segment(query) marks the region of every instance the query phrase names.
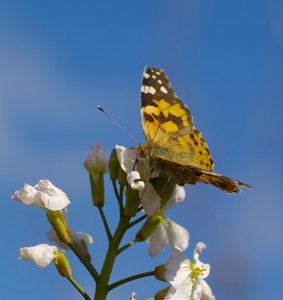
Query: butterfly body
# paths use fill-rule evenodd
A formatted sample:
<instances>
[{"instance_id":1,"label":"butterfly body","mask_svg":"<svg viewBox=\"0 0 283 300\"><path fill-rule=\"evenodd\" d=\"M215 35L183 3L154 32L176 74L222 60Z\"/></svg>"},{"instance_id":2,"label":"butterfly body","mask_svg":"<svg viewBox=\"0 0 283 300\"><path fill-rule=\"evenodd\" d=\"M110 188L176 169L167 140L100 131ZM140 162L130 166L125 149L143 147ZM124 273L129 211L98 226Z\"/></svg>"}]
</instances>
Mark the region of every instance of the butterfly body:
<instances>
[{"instance_id":1,"label":"butterfly body","mask_svg":"<svg viewBox=\"0 0 283 300\"><path fill-rule=\"evenodd\" d=\"M151 169L159 173L172 178L178 185L193 184L200 182L211 184L223 190L228 193L238 192L241 190L237 185L250 188L250 186L243 183L215 173L213 171L214 164L207 146L200 133L193 125L193 119L189 109L175 94L167 77L161 69L148 68L144 72L142 81L141 92L141 117L143 130L147 144L136 148L138 153L148 166Z\"/></svg>"}]
</instances>

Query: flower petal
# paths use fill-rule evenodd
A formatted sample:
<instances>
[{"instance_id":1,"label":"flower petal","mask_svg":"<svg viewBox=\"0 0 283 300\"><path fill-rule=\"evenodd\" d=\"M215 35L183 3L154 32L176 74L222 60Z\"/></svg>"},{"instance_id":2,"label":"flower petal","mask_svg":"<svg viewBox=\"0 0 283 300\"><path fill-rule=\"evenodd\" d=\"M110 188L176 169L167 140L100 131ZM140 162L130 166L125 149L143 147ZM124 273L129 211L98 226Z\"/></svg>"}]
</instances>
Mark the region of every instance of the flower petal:
<instances>
[{"instance_id":1,"label":"flower petal","mask_svg":"<svg viewBox=\"0 0 283 300\"><path fill-rule=\"evenodd\" d=\"M140 178L140 173L136 171L131 171L131 172L127 174L127 180L132 189L143 191L145 187L145 183L142 181L138 181Z\"/></svg>"},{"instance_id":2,"label":"flower petal","mask_svg":"<svg viewBox=\"0 0 283 300\"><path fill-rule=\"evenodd\" d=\"M177 289L183 285L183 284L187 284L191 279L189 275L191 274L190 262L183 253L179 250L175 248L172 248L170 258L166 260L165 266L165 270L164 274L167 281L171 284Z\"/></svg>"},{"instance_id":3,"label":"flower petal","mask_svg":"<svg viewBox=\"0 0 283 300\"><path fill-rule=\"evenodd\" d=\"M167 235L167 231L163 224L163 222L160 222L160 223L152 233L147 240L148 246L148 253L151 257L155 257L163 251L165 247L169 244L169 241Z\"/></svg>"},{"instance_id":4,"label":"flower petal","mask_svg":"<svg viewBox=\"0 0 283 300\"><path fill-rule=\"evenodd\" d=\"M134 150L121 146L116 145L115 150L116 150L118 159L121 167L127 174L131 172L133 170L135 162L137 158L136 153Z\"/></svg>"},{"instance_id":5,"label":"flower petal","mask_svg":"<svg viewBox=\"0 0 283 300\"><path fill-rule=\"evenodd\" d=\"M202 287L202 298L200 299L205 300L215 300L215 298L212 293L211 289L207 283L204 279L200 277L199 280L198 278L200 284Z\"/></svg>"},{"instance_id":6,"label":"flower petal","mask_svg":"<svg viewBox=\"0 0 283 300\"><path fill-rule=\"evenodd\" d=\"M190 281L182 285L177 289L172 286L170 288L168 292L164 298L164 300L197 300L193 298L192 299L192 295L193 283Z\"/></svg>"},{"instance_id":7,"label":"flower petal","mask_svg":"<svg viewBox=\"0 0 283 300\"><path fill-rule=\"evenodd\" d=\"M38 191L33 187L27 184L24 184L24 188L19 191L16 191L12 198L13 199L27 205L40 207L41 208L45 209L45 205L43 201L40 197L37 196Z\"/></svg>"},{"instance_id":8,"label":"flower petal","mask_svg":"<svg viewBox=\"0 0 283 300\"><path fill-rule=\"evenodd\" d=\"M145 212L148 216L151 216L157 213L157 212L160 208L161 201L161 197L157 194L154 188L151 183L148 183L144 190L140 190L139 192L141 203Z\"/></svg>"},{"instance_id":9,"label":"flower petal","mask_svg":"<svg viewBox=\"0 0 283 300\"><path fill-rule=\"evenodd\" d=\"M66 244L60 241L55 231L53 230L55 229L52 229L46 233L47 238L51 241L55 243L60 247L65 250L70 250L69 246Z\"/></svg>"},{"instance_id":10,"label":"flower petal","mask_svg":"<svg viewBox=\"0 0 283 300\"><path fill-rule=\"evenodd\" d=\"M27 205L36 206L46 210L53 210L51 211L59 210L64 208L70 204L70 200L69 200L64 192L56 187L48 180L40 180L38 184L34 187L24 183L24 187L21 191L16 191L12 198L15 200Z\"/></svg>"},{"instance_id":11,"label":"flower petal","mask_svg":"<svg viewBox=\"0 0 283 300\"><path fill-rule=\"evenodd\" d=\"M93 145L90 150L86 159L84 163L84 166L89 173L92 172L96 173L103 172L103 174L107 173L109 170L109 161L107 157L106 153L101 143L96 144L98 145Z\"/></svg>"},{"instance_id":12,"label":"flower petal","mask_svg":"<svg viewBox=\"0 0 283 300\"><path fill-rule=\"evenodd\" d=\"M210 271L210 266L209 264L205 264L199 260L199 255L202 251L202 250L207 248L205 244L201 242L198 242L194 250L194 258L196 262L195 264L197 267L204 268L205 270L203 273L203 275L199 275L203 278L205 278L209 275Z\"/></svg>"},{"instance_id":13,"label":"flower petal","mask_svg":"<svg viewBox=\"0 0 283 300\"><path fill-rule=\"evenodd\" d=\"M79 239L83 239L85 242L86 243L93 244L95 242L92 236L89 234L81 232L76 232L76 236L77 235Z\"/></svg>"},{"instance_id":14,"label":"flower petal","mask_svg":"<svg viewBox=\"0 0 283 300\"><path fill-rule=\"evenodd\" d=\"M26 247L19 249L19 253L20 255L19 259L27 260L31 260L35 262L39 267L41 269L45 267L52 261L53 261L56 256L56 253L58 250L56 246L51 246L47 244L39 244L39 245L32 247Z\"/></svg>"},{"instance_id":15,"label":"flower petal","mask_svg":"<svg viewBox=\"0 0 283 300\"><path fill-rule=\"evenodd\" d=\"M71 203L67 196L63 191L56 187L48 180L40 180L38 184L34 187L38 189L37 196L42 199L46 208L53 211L60 210L66 207Z\"/></svg>"},{"instance_id":16,"label":"flower petal","mask_svg":"<svg viewBox=\"0 0 283 300\"><path fill-rule=\"evenodd\" d=\"M185 189L182 187L178 185L175 185L175 187L171 197L163 207L162 210L164 213L170 209L171 208L176 206L180 203L184 201L185 197Z\"/></svg>"},{"instance_id":17,"label":"flower petal","mask_svg":"<svg viewBox=\"0 0 283 300\"><path fill-rule=\"evenodd\" d=\"M189 243L189 232L183 227L169 219L165 218L163 218L167 220L167 229L169 242L172 248L176 248L180 250L180 251L184 251L188 247Z\"/></svg>"}]
</instances>

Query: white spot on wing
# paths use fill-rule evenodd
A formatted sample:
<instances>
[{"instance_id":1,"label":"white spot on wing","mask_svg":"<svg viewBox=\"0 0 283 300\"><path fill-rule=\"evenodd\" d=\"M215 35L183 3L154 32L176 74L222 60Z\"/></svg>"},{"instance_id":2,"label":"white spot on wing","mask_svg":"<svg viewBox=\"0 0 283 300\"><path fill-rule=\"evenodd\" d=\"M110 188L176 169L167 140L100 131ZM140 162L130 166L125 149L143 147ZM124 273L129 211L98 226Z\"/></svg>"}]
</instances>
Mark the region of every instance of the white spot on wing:
<instances>
[{"instance_id":1,"label":"white spot on wing","mask_svg":"<svg viewBox=\"0 0 283 300\"><path fill-rule=\"evenodd\" d=\"M150 76L148 73L144 73L144 76L146 79L150 77Z\"/></svg>"},{"instance_id":2,"label":"white spot on wing","mask_svg":"<svg viewBox=\"0 0 283 300\"><path fill-rule=\"evenodd\" d=\"M154 75L152 75L153 79L156 79L156 76Z\"/></svg>"},{"instance_id":3,"label":"white spot on wing","mask_svg":"<svg viewBox=\"0 0 283 300\"><path fill-rule=\"evenodd\" d=\"M163 86L160 88L161 92L162 92L166 94L168 94L168 93L167 89Z\"/></svg>"},{"instance_id":4,"label":"white spot on wing","mask_svg":"<svg viewBox=\"0 0 283 300\"><path fill-rule=\"evenodd\" d=\"M151 86L148 91L148 93L152 94L153 96L156 92L156 89Z\"/></svg>"},{"instance_id":5,"label":"white spot on wing","mask_svg":"<svg viewBox=\"0 0 283 300\"><path fill-rule=\"evenodd\" d=\"M162 84L162 82L159 78L159 80L157 80L159 84Z\"/></svg>"},{"instance_id":6,"label":"white spot on wing","mask_svg":"<svg viewBox=\"0 0 283 300\"><path fill-rule=\"evenodd\" d=\"M162 74L158 71L154 72L158 75L160 75Z\"/></svg>"},{"instance_id":7,"label":"white spot on wing","mask_svg":"<svg viewBox=\"0 0 283 300\"><path fill-rule=\"evenodd\" d=\"M147 93L154 95L156 93L156 89L151 86L143 86L142 84L141 91L142 92L146 94L149 94Z\"/></svg>"}]
</instances>

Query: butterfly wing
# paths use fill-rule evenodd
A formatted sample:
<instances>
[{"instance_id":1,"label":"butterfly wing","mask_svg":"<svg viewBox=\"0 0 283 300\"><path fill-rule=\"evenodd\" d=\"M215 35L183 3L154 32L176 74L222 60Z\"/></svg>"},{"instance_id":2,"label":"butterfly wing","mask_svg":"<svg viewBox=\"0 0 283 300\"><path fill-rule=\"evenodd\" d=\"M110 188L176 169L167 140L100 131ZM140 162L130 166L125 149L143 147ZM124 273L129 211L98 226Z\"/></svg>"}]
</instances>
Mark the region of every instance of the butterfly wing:
<instances>
[{"instance_id":1,"label":"butterfly wing","mask_svg":"<svg viewBox=\"0 0 283 300\"><path fill-rule=\"evenodd\" d=\"M194 184L200 182L211 184L224 191L231 194L236 193L242 190L237 186L242 186L247 188L251 188L251 186L241 182L224 176L216 173L207 171L196 167L173 162L170 160L160 158L157 160L152 160L152 167L157 171L161 173L171 177L175 183L181 186L185 184Z\"/></svg>"},{"instance_id":2,"label":"butterfly wing","mask_svg":"<svg viewBox=\"0 0 283 300\"><path fill-rule=\"evenodd\" d=\"M213 171L213 161L210 155L208 148L201 135L194 126L192 116L188 107L176 96L166 75L161 69L147 68L144 72L142 81L141 92L141 116L144 135L147 143L168 150L170 154L170 161L193 166L209 171Z\"/></svg>"},{"instance_id":3,"label":"butterfly wing","mask_svg":"<svg viewBox=\"0 0 283 300\"><path fill-rule=\"evenodd\" d=\"M147 68L144 72L142 81L141 92L141 114L143 131L148 145L153 149L155 149L150 161L152 168L160 173L171 177L178 185L191 184L198 182L208 183L215 186L223 190L228 193L232 193L241 191L238 186L251 188L249 185L213 172L213 161L210 155L208 148L201 135L194 126L192 116L188 107L176 96L166 75L161 69Z\"/></svg>"}]
</instances>

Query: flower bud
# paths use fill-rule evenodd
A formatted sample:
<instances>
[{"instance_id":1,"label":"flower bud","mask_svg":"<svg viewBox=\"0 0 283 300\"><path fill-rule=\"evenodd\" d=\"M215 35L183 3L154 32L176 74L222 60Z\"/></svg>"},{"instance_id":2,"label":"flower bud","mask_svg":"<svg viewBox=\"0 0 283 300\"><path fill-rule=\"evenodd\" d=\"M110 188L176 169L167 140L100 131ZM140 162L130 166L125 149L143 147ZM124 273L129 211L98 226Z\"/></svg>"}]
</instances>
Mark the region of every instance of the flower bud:
<instances>
[{"instance_id":1,"label":"flower bud","mask_svg":"<svg viewBox=\"0 0 283 300\"><path fill-rule=\"evenodd\" d=\"M112 181L116 181L117 180L120 166L119 161L117 155L117 153L115 149L114 148L110 156L109 162L109 166L110 178Z\"/></svg>"},{"instance_id":2,"label":"flower bud","mask_svg":"<svg viewBox=\"0 0 283 300\"><path fill-rule=\"evenodd\" d=\"M139 192L140 191L132 189L128 184L126 194L126 202L124 214L126 216L135 217L140 203Z\"/></svg>"},{"instance_id":3,"label":"flower bud","mask_svg":"<svg viewBox=\"0 0 283 300\"><path fill-rule=\"evenodd\" d=\"M94 206L98 206L103 207L104 205L104 181L103 172L101 171L97 173L95 173L91 172L90 175L91 191L93 203Z\"/></svg>"},{"instance_id":4,"label":"flower bud","mask_svg":"<svg viewBox=\"0 0 283 300\"><path fill-rule=\"evenodd\" d=\"M53 261L59 273L62 277L70 278L72 274L72 271L68 261L66 257L63 252L60 252Z\"/></svg>"},{"instance_id":5,"label":"flower bud","mask_svg":"<svg viewBox=\"0 0 283 300\"><path fill-rule=\"evenodd\" d=\"M127 184L127 174L120 166L118 174L118 183L122 186L126 186Z\"/></svg>"},{"instance_id":6,"label":"flower bud","mask_svg":"<svg viewBox=\"0 0 283 300\"><path fill-rule=\"evenodd\" d=\"M156 275L155 273L155 278L160 281L167 282L167 280L166 280L164 275L165 269L165 265L163 264L164 265L160 265L156 267L155 266Z\"/></svg>"}]
</instances>

